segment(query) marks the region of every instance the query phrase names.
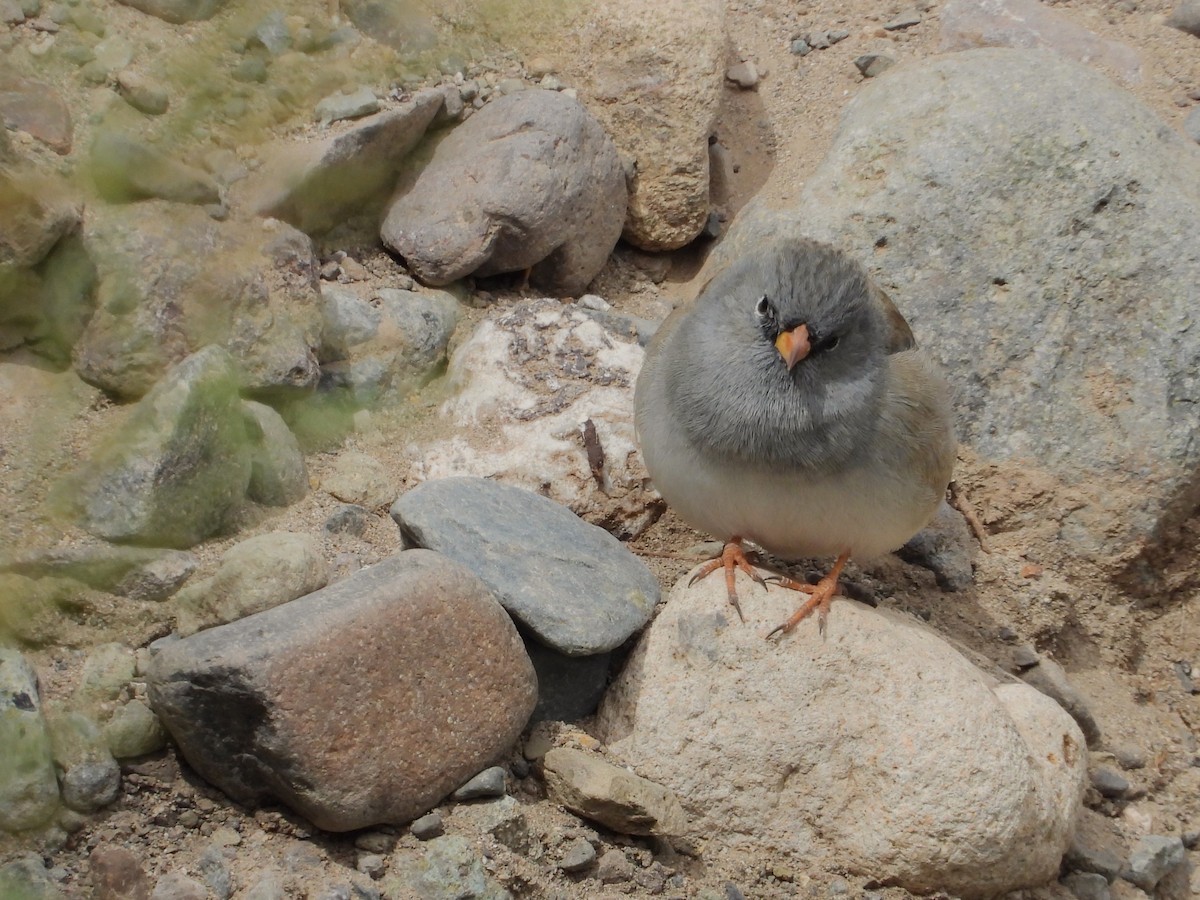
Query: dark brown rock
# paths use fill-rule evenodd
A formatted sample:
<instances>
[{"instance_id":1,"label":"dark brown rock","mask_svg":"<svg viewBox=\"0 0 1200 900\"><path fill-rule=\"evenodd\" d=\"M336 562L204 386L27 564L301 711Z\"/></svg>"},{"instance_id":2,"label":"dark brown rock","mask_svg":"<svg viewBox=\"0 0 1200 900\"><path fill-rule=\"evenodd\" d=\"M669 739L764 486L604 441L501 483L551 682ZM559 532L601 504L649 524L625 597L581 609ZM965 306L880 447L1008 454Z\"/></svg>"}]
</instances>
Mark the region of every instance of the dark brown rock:
<instances>
[{"instance_id":1,"label":"dark brown rock","mask_svg":"<svg viewBox=\"0 0 1200 900\"><path fill-rule=\"evenodd\" d=\"M101 844L91 852L89 862L94 900L149 900L151 893L150 884L139 860L129 850L113 845Z\"/></svg>"},{"instance_id":2,"label":"dark brown rock","mask_svg":"<svg viewBox=\"0 0 1200 900\"><path fill-rule=\"evenodd\" d=\"M484 585L464 568L435 552L416 550L400 553L315 593L248 618L161 646L149 672L149 700L195 770L241 803L278 799L329 831L345 831L383 823L405 823L421 815L482 768L496 761L519 735L536 701L536 678L515 627Z\"/></svg>"}]
</instances>

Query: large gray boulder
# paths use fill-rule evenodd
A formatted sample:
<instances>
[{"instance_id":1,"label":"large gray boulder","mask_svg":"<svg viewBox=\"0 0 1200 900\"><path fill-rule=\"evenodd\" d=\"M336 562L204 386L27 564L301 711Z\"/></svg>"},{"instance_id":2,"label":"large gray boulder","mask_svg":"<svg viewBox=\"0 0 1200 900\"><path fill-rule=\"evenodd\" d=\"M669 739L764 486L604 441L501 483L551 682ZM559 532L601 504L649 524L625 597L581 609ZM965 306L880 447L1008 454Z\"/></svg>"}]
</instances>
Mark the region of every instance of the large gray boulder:
<instances>
[{"instance_id":1,"label":"large gray boulder","mask_svg":"<svg viewBox=\"0 0 1200 900\"><path fill-rule=\"evenodd\" d=\"M406 184L402 184L381 228L382 241L402 256L421 281L440 286L471 274L484 276L531 269L531 281L548 292L579 295L600 270L620 236L627 205L624 174L615 147L598 122L574 98L548 90L521 91L494 100L439 142L428 164Z\"/></svg>"},{"instance_id":2,"label":"large gray boulder","mask_svg":"<svg viewBox=\"0 0 1200 900\"><path fill-rule=\"evenodd\" d=\"M852 872L919 893L942 891L962 897L987 897L1044 883L1055 876L1072 835L1086 782L1087 748L1075 722L1051 700L1022 683L996 683L920 622L837 599L824 637L811 619L777 642L763 637L801 602L798 593L773 587L766 592L738 574L745 623L732 611L720 576L678 583L601 705L597 725L610 750L638 773L674 791L692 819L692 836L714 835L731 847L766 851L805 865L829 861Z\"/></svg>"},{"instance_id":3,"label":"large gray boulder","mask_svg":"<svg viewBox=\"0 0 1200 900\"><path fill-rule=\"evenodd\" d=\"M403 824L426 812L475 773L497 761L523 729L537 699L534 672L512 622L479 579L441 554L418 550L400 553L315 593L239 621L159 646L148 671L149 699L193 769L241 803L280 800L328 831L346 831L383 823Z\"/></svg>"},{"instance_id":4,"label":"large gray boulder","mask_svg":"<svg viewBox=\"0 0 1200 900\"><path fill-rule=\"evenodd\" d=\"M1196 325L1200 254L1200 149L1177 134L1134 97L1095 71L1041 50L979 49L899 67L866 86L849 106L831 152L790 210L745 210L713 262L715 266L751 249L768 234L802 233L838 244L863 261L908 317L918 338L944 366L954 387L960 438L984 458L1064 481L1072 495L1056 515L1061 546L1121 570L1166 539L1195 506L1200 392L1200 329Z\"/></svg>"},{"instance_id":5,"label":"large gray boulder","mask_svg":"<svg viewBox=\"0 0 1200 900\"><path fill-rule=\"evenodd\" d=\"M251 474L251 453L238 390L238 372L230 355L215 345L186 358L102 438L81 470L60 488L60 494L75 510L83 528L106 540L164 547L187 548L223 529L244 501Z\"/></svg>"},{"instance_id":6,"label":"large gray boulder","mask_svg":"<svg viewBox=\"0 0 1200 900\"><path fill-rule=\"evenodd\" d=\"M320 377L315 352L321 325L316 263L310 239L284 223L267 229L259 222L216 222L197 207L146 201L132 207L92 207L85 224L85 243L99 274L97 309L75 350L75 368L83 379L123 398L143 396L168 367L210 343L224 346L238 359L247 389L272 396L300 395L313 389Z\"/></svg>"}]
</instances>

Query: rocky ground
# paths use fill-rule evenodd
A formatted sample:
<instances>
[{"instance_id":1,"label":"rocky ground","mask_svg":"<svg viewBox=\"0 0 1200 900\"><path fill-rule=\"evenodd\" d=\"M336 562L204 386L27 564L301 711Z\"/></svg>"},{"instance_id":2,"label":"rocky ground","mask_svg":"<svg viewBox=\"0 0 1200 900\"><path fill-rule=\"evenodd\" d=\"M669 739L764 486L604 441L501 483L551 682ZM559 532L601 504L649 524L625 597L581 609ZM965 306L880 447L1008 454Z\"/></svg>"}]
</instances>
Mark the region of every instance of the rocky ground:
<instances>
[{"instance_id":1,"label":"rocky ground","mask_svg":"<svg viewBox=\"0 0 1200 900\"><path fill-rule=\"evenodd\" d=\"M702 846L629 835L571 814L547 797L546 749L603 750L595 721L589 719L527 733L503 758L505 799L448 800L419 824L340 835L323 832L283 807L245 808L203 781L170 747L123 764L118 797L93 814L64 813L52 827L5 838L2 852L28 877L30 896L316 898L389 896L676 897L909 896L820 853L806 862L715 840ZM849 580L863 599L927 623L987 671L1047 673L1060 700L1103 736L1091 748L1086 806L1063 881L1025 892L1030 897L1139 897L1147 893L1127 879L1096 877L1152 865L1137 855L1145 836L1181 840L1193 862L1200 823L1200 690L1191 677L1200 660L1200 526L1190 509L1172 521L1173 536L1155 559L1154 591L1131 588L1127 571L1060 545L1061 526L1089 489L1017 462L963 447L956 475L964 506L978 516L988 547L962 542L974 572L969 587L944 592L934 573L894 557L853 569ZM549 36L576 11L574 5L455 4L434 15L406 6L404 67L383 39L323 56L271 55L269 28L257 44L230 37L253 32L272 10L238 3L219 14L220 29L200 23L173 25L116 2L26 3L0 3L0 75L40 79L55 95L8 135L18 152L73 178L78 153L105 124L130 114L115 95L152 110L165 93L178 113L139 127L149 143L217 172L263 167L258 149L269 137L315 143L325 136L312 117L316 103L338 89L372 87L392 104L427 87L473 81L498 95L506 78L530 83L604 65L606 46L571 35L572 64L557 66ZM771 209L793 205L831 149L846 105L870 83L854 60L876 52L906 63L933 57L947 38L946 4L763 0L725 4L723 53L727 70L715 127L712 232L724 231L751 201ZM529 454L564 454L557 432L574 411L546 407L519 433L497 417L488 396L460 389L492 361L527 390L546 380L537 359L487 358L485 339L443 378L407 389L404 406L355 417L349 433L292 420L304 439L308 490L288 507L253 506L223 536L194 546L195 580L213 576L224 553L246 537L280 531L312 536L331 578L379 561L402 548L401 533L386 512L392 499L427 478L489 465L453 442L467 432L511 454L499 467L521 482ZM86 535L50 514L61 475L91 454L93 435L128 414L115 395L59 376L45 357L16 346L5 357L0 499L6 511L3 539L17 549L84 542ZM1170 1L1044 3L1107 45L1061 35L1063 53L1082 57L1137 97L1165 128L1196 137L1200 94L1200 39L1166 25ZM176 609L92 590L60 604L65 613L30 625L24 655L37 671L42 705L67 702L102 665L91 648L109 641L140 649L181 624ZM706 236L678 250L653 253L622 243L587 290L627 323L654 322L698 291L713 239ZM667 590L693 566L689 549L701 538L667 511L648 528L646 503L614 501L585 511L627 541ZM487 323L497 334L526 335L529 321L496 322L541 292L502 277L428 302L451 356ZM353 219L316 240L323 285L369 291L413 286L364 223ZM345 25L349 11L303 3L288 9L319 44ZM614 395L596 400L608 458L618 460L629 443ZM641 487L636 461L609 466L617 497ZM1140 485L1126 481L1107 496L1108 507L1141 507ZM1159 897L1186 896L1189 875L1183 862L1159 885ZM145 697L137 678L98 702L112 706ZM414 887L412 873L441 868L449 888ZM351 527L328 528L349 502L366 510ZM441 831L454 838L431 857L425 840ZM228 214L221 190L208 207L215 221ZM571 502L570 485L546 485L549 496ZM456 57L430 74L446 45ZM53 112L61 107L74 127L64 130ZM969 29L961 47L983 42ZM632 349L612 367L637 362Z\"/></svg>"}]
</instances>

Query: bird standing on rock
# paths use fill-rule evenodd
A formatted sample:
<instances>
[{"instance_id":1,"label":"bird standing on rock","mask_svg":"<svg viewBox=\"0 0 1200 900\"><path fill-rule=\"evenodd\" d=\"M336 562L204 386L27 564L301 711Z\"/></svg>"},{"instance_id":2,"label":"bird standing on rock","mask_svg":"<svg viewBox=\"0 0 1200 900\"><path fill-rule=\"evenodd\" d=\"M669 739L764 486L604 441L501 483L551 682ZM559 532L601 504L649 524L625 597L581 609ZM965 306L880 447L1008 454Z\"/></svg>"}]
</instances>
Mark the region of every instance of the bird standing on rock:
<instances>
[{"instance_id":1,"label":"bird standing on rock","mask_svg":"<svg viewBox=\"0 0 1200 900\"><path fill-rule=\"evenodd\" d=\"M730 601L742 616L733 580L737 568L764 584L746 557L743 542L748 540L784 559L837 556L830 573L815 586L780 577L774 581L810 595L793 616L769 634L787 633L815 610L822 634L841 571L850 556L869 558L898 548L927 523L945 494L955 457L948 386L926 355L917 348L911 329L885 293L872 283L863 267L835 248L808 239L778 239L753 250L714 276L694 303L667 318L649 348L635 391L636 426L645 463L657 489L685 522L726 542L723 553L699 571L696 579L724 567Z\"/></svg>"}]
</instances>

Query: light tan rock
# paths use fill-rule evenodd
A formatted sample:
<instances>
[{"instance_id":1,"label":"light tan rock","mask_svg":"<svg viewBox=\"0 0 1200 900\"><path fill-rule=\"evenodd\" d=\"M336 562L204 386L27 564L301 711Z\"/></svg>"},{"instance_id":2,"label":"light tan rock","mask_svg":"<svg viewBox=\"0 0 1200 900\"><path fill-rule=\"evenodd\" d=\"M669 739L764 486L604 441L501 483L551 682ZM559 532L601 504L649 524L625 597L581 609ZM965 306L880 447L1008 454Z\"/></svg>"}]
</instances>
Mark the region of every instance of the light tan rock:
<instances>
[{"instance_id":1,"label":"light tan rock","mask_svg":"<svg viewBox=\"0 0 1200 900\"><path fill-rule=\"evenodd\" d=\"M595 754L568 748L554 748L544 755L543 762L549 797L567 809L620 833L643 835L655 834L670 835L680 834L686 829L687 817L677 798L670 790L606 761Z\"/></svg>"},{"instance_id":2,"label":"light tan rock","mask_svg":"<svg viewBox=\"0 0 1200 900\"><path fill-rule=\"evenodd\" d=\"M678 0L649 4L631 0L599 0L590 4L574 31L550 47L539 47L539 55L550 57L563 82L574 87L585 106L605 127L624 159L636 165L623 239L646 250L662 251L681 247L700 234L709 214L708 138L714 126L723 89L725 40L724 5L716 0Z\"/></svg>"},{"instance_id":3,"label":"light tan rock","mask_svg":"<svg viewBox=\"0 0 1200 900\"><path fill-rule=\"evenodd\" d=\"M414 475L422 481L462 474L487 477L540 492L626 540L643 532L661 512L659 496L650 489L636 447L631 416L633 384L644 353L636 341L613 334L584 311L549 300L535 300L489 311L474 333L457 348L449 363L448 382L457 392L441 406L441 415L456 427L453 435L413 450Z\"/></svg>"},{"instance_id":4,"label":"light tan rock","mask_svg":"<svg viewBox=\"0 0 1200 900\"><path fill-rule=\"evenodd\" d=\"M600 709L598 726L611 751L649 778L673 790L694 819L691 836L783 855L808 864L826 855L853 872L918 892L945 891L967 897L984 897L1053 879L1070 841L1084 786L1087 752L1080 729L1054 702L1018 683L998 686L934 633L905 617L840 600L834 603L824 640L811 620L777 642L763 637L797 606L796 593L772 587L768 592L738 576L746 623L741 623L727 601L723 578L708 578L689 588L683 578L643 638Z\"/></svg>"}]
</instances>

